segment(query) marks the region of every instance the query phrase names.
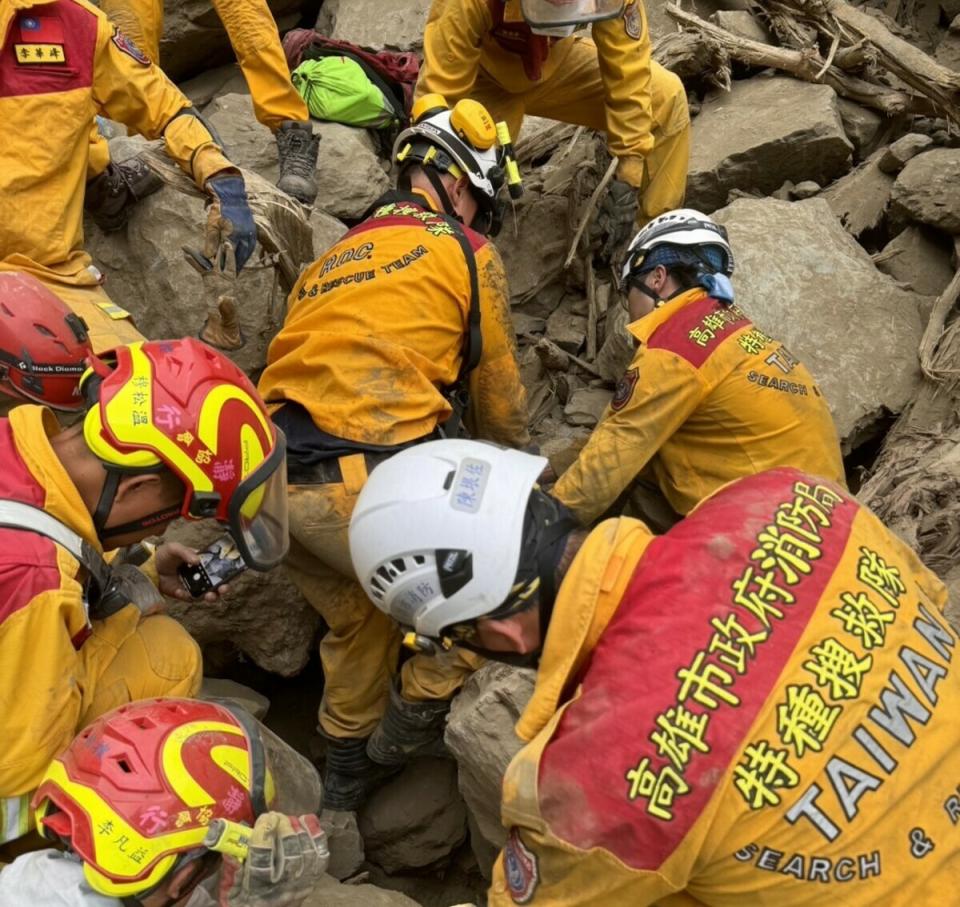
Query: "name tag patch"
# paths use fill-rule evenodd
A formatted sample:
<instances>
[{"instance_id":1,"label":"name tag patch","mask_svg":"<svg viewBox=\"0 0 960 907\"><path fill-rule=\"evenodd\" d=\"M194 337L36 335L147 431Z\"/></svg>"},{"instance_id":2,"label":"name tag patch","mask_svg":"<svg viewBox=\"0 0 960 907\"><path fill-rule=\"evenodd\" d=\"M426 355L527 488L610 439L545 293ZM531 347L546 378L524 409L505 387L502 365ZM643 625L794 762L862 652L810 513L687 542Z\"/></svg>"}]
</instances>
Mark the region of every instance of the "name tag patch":
<instances>
[{"instance_id":1,"label":"name tag patch","mask_svg":"<svg viewBox=\"0 0 960 907\"><path fill-rule=\"evenodd\" d=\"M65 64L67 60L66 50L62 44L15 44L14 47L17 63L21 65L50 65Z\"/></svg>"}]
</instances>

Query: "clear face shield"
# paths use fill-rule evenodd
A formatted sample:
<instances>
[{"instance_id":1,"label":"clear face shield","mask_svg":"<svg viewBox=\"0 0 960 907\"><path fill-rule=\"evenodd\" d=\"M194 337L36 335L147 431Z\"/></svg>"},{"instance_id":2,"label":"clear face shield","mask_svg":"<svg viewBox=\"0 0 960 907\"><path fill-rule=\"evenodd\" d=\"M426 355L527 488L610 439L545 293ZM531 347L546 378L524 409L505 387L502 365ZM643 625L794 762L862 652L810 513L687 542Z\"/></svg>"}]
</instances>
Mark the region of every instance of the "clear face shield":
<instances>
[{"instance_id":1,"label":"clear face shield","mask_svg":"<svg viewBox=\"0 0 960 907\"><path fill-rule=\"evenodd\" d=\"M521 8L524 18L531 28L538 32L569 27L575 27L620 16L624 12L625 0L521 0Z\"/></svg>"},{"instance_id":2,"label":"clear face shield","mask_svg":"<svg viewBox=\"0 0 960 907\"><path fill-rule=\"evenodd\" d=\"M267 571L279 564L289 548L287 496L287 473L285 460L286 444L284 434L278 428L276 445L267 460L239 485L231 500L229 510L229 530L246 564L253 570Z\"/></svg>"}]
</instances>

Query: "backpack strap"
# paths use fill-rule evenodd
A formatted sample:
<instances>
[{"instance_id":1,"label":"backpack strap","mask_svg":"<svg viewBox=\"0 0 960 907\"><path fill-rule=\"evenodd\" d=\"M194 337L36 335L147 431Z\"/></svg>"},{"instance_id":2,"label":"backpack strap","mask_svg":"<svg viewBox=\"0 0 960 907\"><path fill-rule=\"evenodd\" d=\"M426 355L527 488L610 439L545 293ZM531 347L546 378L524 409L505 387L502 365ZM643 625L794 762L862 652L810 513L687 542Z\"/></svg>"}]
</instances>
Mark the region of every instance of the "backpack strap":
<instances>
[{"instance_id":1,"label":"backpack strap","mask_svg":"<svg viewBox=\"0 0 960 907\"><path fill-rule=\"evenodd\" d=\"M89 616L99 619L108 617L132 602L142 609L160 600L160 593L143 573L128 564L114 569L94 547L66 525L39 508L14 500L0 499L0 528L31 532L47 537L70 553L87 571L93 588L87 588Z\"/></svg>"}]
</instances>

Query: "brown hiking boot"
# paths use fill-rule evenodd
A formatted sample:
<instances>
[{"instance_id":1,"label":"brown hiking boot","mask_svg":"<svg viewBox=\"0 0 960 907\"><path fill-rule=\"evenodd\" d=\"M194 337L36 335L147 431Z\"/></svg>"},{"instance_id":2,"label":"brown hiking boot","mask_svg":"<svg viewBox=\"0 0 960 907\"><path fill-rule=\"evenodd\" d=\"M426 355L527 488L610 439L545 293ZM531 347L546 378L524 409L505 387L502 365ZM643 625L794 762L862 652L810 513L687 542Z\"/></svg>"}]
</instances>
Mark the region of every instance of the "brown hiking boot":
<instances>
[{"instance_id":1,"label":"brown hiking boot","mask_svg":"<svg viewBox=\"0 0 960 907\"><path fill-rule=\"evenodd\" d=\"M163 180L152 171L144 161L135 157L121 164L109 163L105 171L87 183L83 207L100 229L106 232L117 231L127 224L131 208L139 201L161 188Z\"/></svg>"}]
</instances>

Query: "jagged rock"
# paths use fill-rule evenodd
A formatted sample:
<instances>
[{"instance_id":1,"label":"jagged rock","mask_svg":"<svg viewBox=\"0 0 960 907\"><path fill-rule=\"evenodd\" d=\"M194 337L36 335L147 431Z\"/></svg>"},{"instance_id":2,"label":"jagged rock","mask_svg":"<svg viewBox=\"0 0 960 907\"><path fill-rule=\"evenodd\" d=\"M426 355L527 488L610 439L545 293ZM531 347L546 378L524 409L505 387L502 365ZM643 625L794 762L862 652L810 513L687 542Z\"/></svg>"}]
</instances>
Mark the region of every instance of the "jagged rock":
<instances>
[{"instance_id":1,"label":"jagged rock","mask_svg":"<svg viewBox=\"0 0 960 907\"><path fill-rule=\"evenodd\" d=\"M845 450L849 450L872 431L878 417L899 412L917 391L920 378L916 353L922 331L919 307L926 298L900 288L875 268L867 253L836 222L827 203L820 198L790 203L771 200L740 200L713 216L727 227L738 265L733 279L738 303L760 328L785 343L812 372L831 407Z\"/></svg>"},{"instance_id":2,"label":"jagged rock","mask_svg":"<svg viewBox=\"0 0 960 907\"><path fill-rule=\"evenodd\" d=\"M229 94L249 94L249 88L237 63L230 63L221 66L208 69L197 76L179 84L179 88L191 101L197 109L203 110L217 97Z\"/></svg>"},{"instance_id":3,"label":"jagged rock","mask_svg":"<svg viewBox=\"0 0 960 907\"><path fill-rule=\"evenodd\" d=\"M934 54L934 59L940 64L956 71L960 71L960 33L954 28L955 20L951 24L950 30L938 45Z\"/></svg>"},{"instance_id":4,"label":"jagged rock","mask_svg":"<svg viewBox=\"0 0 960 907\"><path fill-rule=\"evenodd\" d=\"M837 106L845 134L853 145L856 159L861 161L874 152L883 133L885 122L883 117L875 111L847 99L838 97Z\"/></svg>"},{"instance_id":5,"label":"jagged rock","mask_svg":"<svg viewBox=\"0 0 960 907\"><path fill-rule=\"evenodd\" d=\"M843 130L833 88L775 76L734 82L730 92L715 92L708 96L701 112L694 122L686 201L689 206L710 212L723 205L732 189L771 193L786 180L797 182L810 179L824 185L848 169L852 147Z\"/></svg>"},{"instance_id":6,"label":"jagged rock","mask_svg":"<svg viewBox=\"0 0 960 907\"><path fill-rule=\"evenodd\" d=\"M222 141L225 152L232 162L242 168L252 170L271 182L276 182L279 173L276 141L272 132L255 119L252 102L249 94L220 94L205 108L204 115L218 134Z\"/></svg>"},{"instance_id":7,"label":"jagged rock","mask_svg":"<svg viewBox=\"0 0 960 907\"><path fill-rule=\"evenodd\" d=\"M792 200L800 200L812 197L820 193L822 187L816 182L811 180L807 180L796 184L791 191Z\"/></svg>"},{"instance_id":8,"label":"jagged rock","mask_svg":"<svg viewBox=\"0 0 960 907\"><path fill-rule=\"evenodd\" d=\"M877 162L879 169L885 173L894 175L900 172L909 160L933 146L933 139L927 135L915 133L910 133L895 141L881 153Z\"/></svg>"},{"instance_id":9,"label":"jagged rock","mask_svg":"<svg viewBox=\"0 0 960 907\"><path fill-rule=\"evenodd\" d=\"M502 257L507 274L511 301L522 302L531 298L551 283L559 275L569 242L566 229L568 200L560 195L542 195L530 190L516 206L516 225L513 215L508 213L504 226L496 240L497 247Z\"/></svg>"},{"instance_id":10,"label":"jagged rock","mask_svg":"<svg viewBox=\"0 0 960 907\"><path fill-rule=\"evenodd\" d=\"M852 171L839 179L822 192L820 197L828 203L836 216L851 235L857 237L881 224L889 203L894 181L893 177L881 171L878 164L882 151L876 153Z\"/></svg>"},{"instance_id":11,"label":"jagged rock","mask_svg":"<svg viewBox=\"0 0 960 907\"><path fill-rule=\"evenodd\" d=\"M930 296L939 296L953 277L950 252L937 242L928 228L910 226L897 235L874 259L877 268L918 293Z\"/></svg>"},{"instance_id":12,"label":"jagged rock","mask_svg":"<svg viewBox=\"0 0 960 907\"><path fill-rule=\"evenodd\" d=\"M759 23L750 12L743 10L720 10L709 18L719 26L734 34L759 43L773 44L769 30Z\"/></svg>"},{"instance_id":13,"label":"jagged rock","mask_svg":"<svg viewBox=\"0 0 960 907\"><path fill-rule=\"evenodd\" d=\"M524 334L538 334L543 333L546 327L546 320L545 318L518 311L511 311L511 318L515 331L518 337Z\"/></svg>"},{"instance_id":14,"label":"jagged rock","mask_svg":"<svg viewBox=\"0 0 960 907\"><path fill-rule=\"evenodd\" d=\"M404 51L419 49L423 43L423 33L431 0L391 0L386 4L379 0L326 0L317 21L317 30L336 39L348 41L378 50L386 48Z\"/></svg>"},{"instance_id":15,"label":"jagged rock","mask_svg":"<svg viewBox=\"0 0 960 907\"><path fill-rule=\"evenodd\" d=\"M265 696L249 687L237 682L228 679L212 678L204 677L199 695L199 699L222 699L227 698L234 701L256 718L261 719L265 716L270 706L270 700Z\"/></svg>"},{"instance_id":16,"label":"jagged rock","mask_svg":"<svg viewBox=\"0 0 960 907\"><path fill-rule=\"evenodd\" d=\"M171 602L169 613L183 624L201 645L224 642L236 647L262 668L284 676L293 676L300 672L310 658L319 626L319 616L289 581L280 567L266 574L248 571L230 582L231 591L224 600L213 604L202 602ZM223 528L206 521L202 523L179 521L168 528L165 538L201 550L223 532Z\"/></svg>"},{"instance_id":17,"label":"jagged rock","mask_svg":"<svg viewBox=\"0 0 960 907\"><path fill-rule=\"evenodd\" d=\"M313 888L311 892L302 903L302 907L420 907L420 903L403 894L366 884L342 884L327 874Z\"/></svg>"},{"instance_id":18,"label":"jagged rock","mask_svg":"<svg viewBox=\"0 0 960 907\"><path fill-rule=\"evenodd\" d=\"M330 214L340 218L357 219L389 188L390 180L378 155L376 143L367 131L331 122L314 122L314 130L321 135L317 171L318 194L316 204Z\"/></svg>"},{"instance_id":19,"label":"jagged rock","mask_svg":"<svg viewBox=\"0 0 960 907\"><path fill-rule=\"evenodd\" d=\"M457 768L452 760L440 758L422 758L409 763L399 775L377 790L359 813L359 828L362 835L367 859L382 867L388 873L434 865L446 859L465 840L467 831L466 807L457 788Z\"/></svg>"},{"instance_id":20,"label":"jagged rock","mask_svg":"<svg viewBox=\"0 0 960 907\"><path fill-rule=\"evenodd\" d=\"M314 259L321 257L324 252L338 241L348 229L346 225L336 218L317 207L311 211L310 222L313 232Z\"/></svg>"},{"instance_id":21,"label":"jagged rock","mask_svg":"<svg viewBox=\"0 0 960 907\"><path fill-rule=\"evenodd\" d=\"M546 322L546 335L548 339L567 352L576 354L582 347L586 338L587 319L583 315L574 314L572 301L565 300L558 309L551 314Z\"/></svg>"},{"instance_id":22,"label":"jagged rock","mask_svg":"<svg viewBox=\"0 0 960 907\"><path fill-rule=\"evenodd\" d=\"M326 872L335 879L341 880L353 877L365 861L364 842L359 830L356 812L324 809L320 814L320 822L326 834L330 853L330 861Z\"/></svg>"},{"instance_id":23,"label":"jagged rock","mask_svg":"<svg viewBox=\"0 0 960 907\"><path fill-rule=\"evenodd\" d=\"M960 149L950 148L935 148L910 159L897 178L892 191L892 211L897 216L929 225L950 233L960 233L960 194L955 190L960 183Z\"/></svg>"},{"instance_id":24,"label":"jagged rock","mask_svg":"<svg viewBox=\"0 0 960 907\"><path fill-rule=\"evenodd\" d=\"M536 674L532 670L515 668L491 661L474 674L466 683L461 693L453 702L444 738L448 748L457 760L459 772L459 788L483 838L498 849L506 842L506 834L500 822L501 783L507 765L523 744L514 732L514 726L532 693Z\"/></svg>"},{"instance_id":25,"label":"jagged rock","mask_svg":"<svg viewBox=\"0 0 960 907\"><path fill-rule=\"evenodd\" d=\"M593 427L598 423L612 396L612 392L603 388L588 387L577 390L573 393L564 409L565 418L571 425Z\"/></svg>"},{"instance_id":26,"label":"jagged rock","mask_svg":"<svg viewBox=\"0 0 960 907\"><path fill-rule=\"evenodd\" d=\"M165 72L173 79L179 79L203 69L230 61L233 55L226 33L209 0L164 0L165 19L160 62ZM301 0L267 0L281 32L296 25L300 17Z\"/></svg>"}]
</instances>

